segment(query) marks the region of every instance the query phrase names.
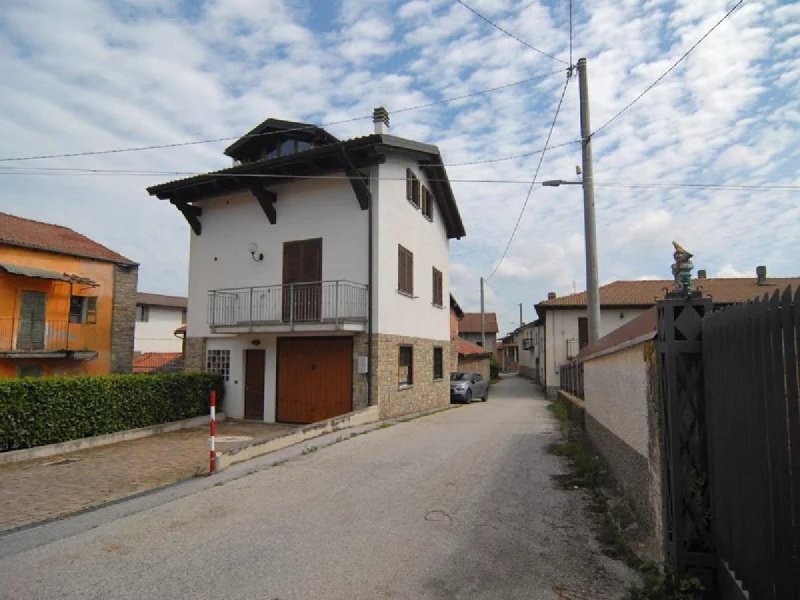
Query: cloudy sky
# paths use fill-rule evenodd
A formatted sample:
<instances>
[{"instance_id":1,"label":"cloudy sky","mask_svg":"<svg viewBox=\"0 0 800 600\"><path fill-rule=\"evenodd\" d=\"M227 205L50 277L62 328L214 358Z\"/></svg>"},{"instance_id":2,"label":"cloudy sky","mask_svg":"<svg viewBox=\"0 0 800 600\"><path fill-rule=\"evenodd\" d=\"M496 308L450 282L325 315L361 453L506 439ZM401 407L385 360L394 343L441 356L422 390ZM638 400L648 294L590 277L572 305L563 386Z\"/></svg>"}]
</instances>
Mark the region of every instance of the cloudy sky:
<instances>
[{"instance_id":1,"label":"cloudy sky","mask_svg":"<svg viewBox=\"0 0 800 600\"><path fill-rule=\"evenodd\" d=\"M468 236L452 243L451 286L467 310L478 308L478 278L494 272L487 288L487 309L499 311L502 330L513 327L522 301L525 321L534 317L532 305L554 290L562 295L585 287L581 188L534 188L506 258L497 266L521 210L555 112L569 61L569 5L568 1L470 0L467 4L559 62L508 37L453 0L69 0L5 0L0 23L0 159L237 137L268 116L323 124L362 117L328 129L340 138L370 133L372 107L384 104L392 116L391 133L439 145L452 179L496 181L453 183ZM771 276L800 274L800 189L681 188L680 184L800 186L800 4L750 0L745 2L664 80L594 137L598 240L601 280L669 277L672 238L681 241L710 276L754 276L756 264L767 264ZM148 174L81 174L53 169L101 169L145 172L204 171L229 166L224 141L155 150L24 161L0 161L0 211L67 225L141 263L140 290L184 295L187 285L188 227L174 208L145 194L145 187L174 177ZM588 57L592 123L596 130L642 92L735 4L721 0L574 1L573 58ZM577 80L568 84L550 145L573 141L579 137ZM581 153L577 143L546 152L538 179L573 178ZM394 111L528 80L499 90L417 110Z\"/></svg>"}]
</instances>

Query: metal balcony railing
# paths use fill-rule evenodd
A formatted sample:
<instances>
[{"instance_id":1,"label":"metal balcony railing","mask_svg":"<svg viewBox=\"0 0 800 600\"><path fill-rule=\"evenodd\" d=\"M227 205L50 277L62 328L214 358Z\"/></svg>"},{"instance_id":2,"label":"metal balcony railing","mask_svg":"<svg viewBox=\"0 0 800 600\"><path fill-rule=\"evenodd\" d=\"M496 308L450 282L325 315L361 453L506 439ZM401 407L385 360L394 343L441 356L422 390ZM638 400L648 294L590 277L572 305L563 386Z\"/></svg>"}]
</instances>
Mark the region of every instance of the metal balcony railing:
<instances>
[{"instance_id":1,"label":"metal balcony railing","mask_svg":"<svg viewBox=\"0 0 800 600\"><path fill-rule=\"evenodd\" d=\"M340 280L253 287L211 290L208 294L208 324L212 327L248 327L262 325L290 325L308 323L340 324L350 322L365 322L367 317L367 285Z\"/></svg>"},{"instance_id":2,"label":"metal balcony railing","mask_svg":"<svg viewBox=\"0 0 800 600\"><path fill-rule=\"evenodd\" d=\"M69 322L65 320L35 320L12 318L2 318L0 322L0 352L53 352L69 350Z\"/></svg>"}]
</instances>

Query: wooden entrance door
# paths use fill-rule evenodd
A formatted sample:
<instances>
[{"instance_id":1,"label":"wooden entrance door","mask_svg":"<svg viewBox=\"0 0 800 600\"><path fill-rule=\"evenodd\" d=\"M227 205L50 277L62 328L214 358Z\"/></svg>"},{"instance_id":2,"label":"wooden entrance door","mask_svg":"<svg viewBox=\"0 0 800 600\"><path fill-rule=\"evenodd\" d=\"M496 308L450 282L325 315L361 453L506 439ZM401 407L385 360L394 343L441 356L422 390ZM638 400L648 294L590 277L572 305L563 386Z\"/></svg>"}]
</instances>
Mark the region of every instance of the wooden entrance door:
<instances>
[{"instance_id":1,"label":"wooden entrance door","mask_svg":"<svg viewBox=\"0 0 800 600\"><path fill-rule=\"evenodd\" d=\"M265 373L265 350L261 349L249 349L245 351L245 377L244 410L244 419L250 419L263 420L264 416L264 395Z\"/></svg>"},{"instance_id":2,"label":"wooden entrance door","mask_svg":"<svg viewBox=\"0 0 800 600\"><path fill-rule=\"evenodd\" d=\"M279 338L278 343L278 386L277 421L294 423L312 423L352 411L352 360L353 347L352 338Z\"/></svg>"},{"instance_id":3,"label":"wooden entrance door","mask_svg":"<svg viewBox=\"0 0 800 600\"><path fill-rule=\"evenodd\" d=\"M30 351L45 350L46 293L36 291L22 291L20 299L20 312L16 346L17 350Z\"/></svg>"},{"instance_id":4,"label":"wooden entrance door","mask_svg":"<svg viewBox=\"0 0 800 600\"><path fill-rule=\"evenodd\" d=\"M283 322L319 321L321 314L322 289L321 285L322 275L322 238L311 239L284 243L283 254Z\"/></svg>"}]
</instances>

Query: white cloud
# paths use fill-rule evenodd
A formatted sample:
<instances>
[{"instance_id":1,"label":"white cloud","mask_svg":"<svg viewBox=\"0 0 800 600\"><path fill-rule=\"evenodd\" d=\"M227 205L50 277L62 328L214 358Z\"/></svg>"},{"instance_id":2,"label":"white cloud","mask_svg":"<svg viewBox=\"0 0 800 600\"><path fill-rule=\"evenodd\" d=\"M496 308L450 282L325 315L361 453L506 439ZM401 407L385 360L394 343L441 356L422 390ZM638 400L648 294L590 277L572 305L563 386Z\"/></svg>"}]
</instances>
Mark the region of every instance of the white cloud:
<instances>
[{"instance_id":1,"label":"white cloud","mask_svg":"<svg viewBox=\"0 0 800 600\"><path fill-rule=\"evenodd\" d=\"M524 47L448 0L344 0L322 6L303 0L213 0L193 6L191 15L155 1L43 0L33 3L11 2L0 16L0 157L136 146L242 134L268 116L327 123L369 114L378 103L396 110L558 71L537 81L421 110L392 114L392 133L440 145L447 164L533 152L542 147L563 82L563 65ZM663 81L594 139L598 244L601 279L669 277L672 239L677 238L695 253L695 264L711 272L752 275L756 264L768 264L771 275L796 275L800 213L793 192L618 187L626 183L759 183L800 185L800 54L797 5L769 0L744 4ZM186 287L187 228L178 213L143 191L159 177L38 176L5 174L0 210L68 225L141 262L142 289L181 294ZM592 122L597 128L633 99L725 13L718 0L657 2L576 4L573 57L588 57ZM582 198L579 186L535 187L507 258L490 281L486 302L512 320L519 301L528 309L550 290L565 294L584 287ZM527 184L452 183L469 237L452 244L452 288L464 308L476 309L480 276L490 273L502 253L525 198ZM504 0L473 0L474 8L542 50L564 59L568 54L568 16L565 5ZM158 151L33 162L18 166L41 166L200 171L228 165L223 142ZM449 168L450 178L530 180L540 156L536 155L508 161ZM547 152L539 179L570 178L581 158L578 144ZM577 139L579 133L577 85L569 86L551 144ZM372 128L369 119L330 128L338 136L361 135Z\"/></svg>"}]
</instances>

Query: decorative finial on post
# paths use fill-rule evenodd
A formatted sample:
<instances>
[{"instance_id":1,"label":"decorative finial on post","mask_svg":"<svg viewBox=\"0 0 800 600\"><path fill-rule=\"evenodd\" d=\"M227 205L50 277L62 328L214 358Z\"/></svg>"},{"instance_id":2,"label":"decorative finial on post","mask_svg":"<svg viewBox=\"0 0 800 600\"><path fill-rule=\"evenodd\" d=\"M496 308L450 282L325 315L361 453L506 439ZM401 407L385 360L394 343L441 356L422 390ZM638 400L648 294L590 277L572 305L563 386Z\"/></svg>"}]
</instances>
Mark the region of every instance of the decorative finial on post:
<instances>
[{"instance_id":1,"label":"decorative finial on post","mask_svg":"<svg viewBox=\"0 0 800 600\"><path fill-rule=\"evenodd\" d=\"M693 254L689 252L674 240L672 243L675 249L674 256L675 262L672 266L672 272L675 282L675 292L687 295L694 291L694 285L692 279L692 271L694 266L691 260Z\"/></svg>"}]
</instances>

